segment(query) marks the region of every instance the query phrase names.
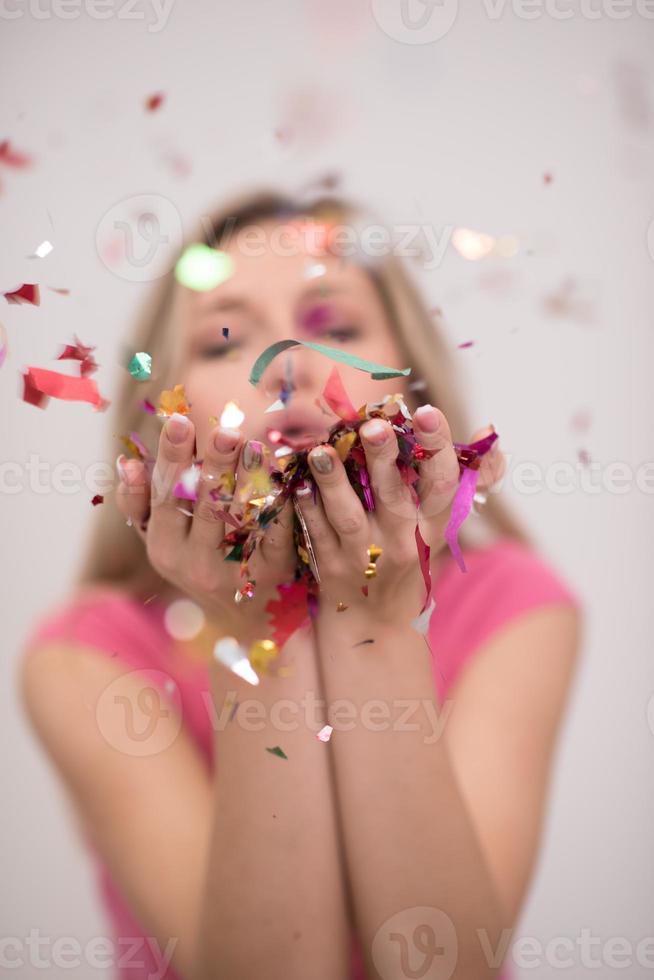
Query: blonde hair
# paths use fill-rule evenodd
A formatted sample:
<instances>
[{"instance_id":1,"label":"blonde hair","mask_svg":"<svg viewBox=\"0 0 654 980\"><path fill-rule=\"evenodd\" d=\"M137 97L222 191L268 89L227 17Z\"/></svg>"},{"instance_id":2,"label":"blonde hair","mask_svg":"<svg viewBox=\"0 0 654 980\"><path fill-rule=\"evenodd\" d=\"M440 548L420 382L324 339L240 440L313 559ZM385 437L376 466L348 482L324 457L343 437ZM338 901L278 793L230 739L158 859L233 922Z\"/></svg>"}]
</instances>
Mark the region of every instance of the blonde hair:
<instances>
[{"instance_id":1,"label":"blonde hair","mask_svg":"<svg viewBox=\"0 0 654 980\"><path fill-rule=\"evenodd\" d=\"M426 382L419 398L406 398L410 408L427 401L441 408L449 423L454 441L468 442L473 430L465 413L456 382L456 369L450 347L400 260L392 253L365 266L383 302L404 359L401 365L412 367L411 377ZM156 455L161 421L142 410L144 397L158 406L160 392L181 382L178 374L183 360L184 334L181 321L181 289L174 278L174 265L158 283L143 309L128 344L130 351L148 351L157 369L156 379L136 383L127 371L113 404L111 420L112 443L107 454L112 460L123 447L117 443L118 436L136 432ZM114 503L98 509L98 523L90 536L76 580L76 586L119 585L141 598L166 586L150 564L143 544L136 531L128 526ZM215 211L184 244L201 241L218 248L224 235L261 221L293 217L324 218L351 225L361 220L362 210L345 200L330 193L306 202L269 189L243 195ZM479 516L472 517L479 531L479 521L491 536L509 538L531 545L530 537L496 494L489 494ZM462 548L471 545L470 519L459 534Z\"/></svg>"}]
</instances>

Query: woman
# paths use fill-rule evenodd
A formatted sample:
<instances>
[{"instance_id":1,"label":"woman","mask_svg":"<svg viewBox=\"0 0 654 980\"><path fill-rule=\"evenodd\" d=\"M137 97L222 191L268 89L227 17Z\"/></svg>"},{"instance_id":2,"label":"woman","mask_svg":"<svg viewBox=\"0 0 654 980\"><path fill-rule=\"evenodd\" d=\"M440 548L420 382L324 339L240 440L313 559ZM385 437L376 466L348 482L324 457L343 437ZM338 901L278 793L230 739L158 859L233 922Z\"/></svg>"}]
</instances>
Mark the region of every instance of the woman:
<instances>
[{"instance_id":1,"label":"woman","mask_svg":"<svg viewBox=\"0 0 654 980\"><path fill-rule=\"evenodd\" d=\"M64 780L96 859L120 954L133 936L131 953L116 963L119 976L316 978L452 976L478 979L499 975L535 866L556 742L578 655L581 623L580 600L542 559L494 493L468 520L460 536L468 572L462 574L443 539L460 468L451 442L474 440L461 409L449 350L397 258L342 257L329 232L337 225L357 228L362 215L333 197L306 204L266 191L223 208L195 237L232 259L231 276L202 291L179 284L172 271L161 281L130 348L152 354L155 380L123 383L112 433L136 433L158 453L152 474L138 458L119 457L118 509L103 508L74 596L42 621L27 644L20 677L25 706L40 740ZM253 599L234 602L240 568L216 550L231 525L224 523L225 502L210 492L236 478L236 493L270 462L269 427L291 450L307 449L316 492L295 496L313 545L321 588L318 613L286 641L273 673L262 671L255 689L209 654L217 640L229 635L246 648L270 634L267 604L292 577L296 559L291 502L267 529L249 570L257 585ZM429 549L435 607L424 637L411 622L424 605L425 585L416 547L416 513L396 472L397 441L390 424L371 420L359 430L378 506L364 511L335 450L323 443L331 420L315 400L332 364L304 351L273 361L258 388L248 382L250 367L265 347L288 338L317 341L413 373L381 383L356 370L347 376L347 393L355 407L399 393L413 414L420 443L434 453L420 467L421 528ZM191 599L205 614L204 628L190 640L171 637L170 610L179 598ZM189 407L160 423L141 407L182 382ZM175 483L195 458L203 460L196 502L174 496ZM482 464L479 487L488 491L501 479L505 465L496 444ZM239 430L218 426L216 415L229 399L246 414ZM365 596L361 587L371 543L383 549ZM285 390L293 395L276 415L264 411ZM314 736L329 722L334 731L328 743Z\"/></svg>"}]
</instances>

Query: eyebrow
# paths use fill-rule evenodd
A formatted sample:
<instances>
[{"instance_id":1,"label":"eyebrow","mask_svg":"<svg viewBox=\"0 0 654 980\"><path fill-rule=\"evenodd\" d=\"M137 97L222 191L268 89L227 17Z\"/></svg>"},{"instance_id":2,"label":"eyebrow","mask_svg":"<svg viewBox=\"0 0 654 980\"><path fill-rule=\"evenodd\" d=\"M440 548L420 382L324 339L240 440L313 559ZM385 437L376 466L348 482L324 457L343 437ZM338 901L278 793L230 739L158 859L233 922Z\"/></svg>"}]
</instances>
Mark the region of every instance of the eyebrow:
<instances>
[{"instance_id":1,"label":"eyebrow","mask_svg":"<svg viewBox=\"0 0 654 980\"><path fill-rule=\"evenodd\" d=\"M327 300L332 295L338 293L351 293L351 289L345 286L328 282L308 286L299 298L298 305L305 303L313 299ZM215 297L202 311L203 313L216 312L239 312L246 311L250 305L248 298L236 296Z\"/></svg>"}]
</instances>

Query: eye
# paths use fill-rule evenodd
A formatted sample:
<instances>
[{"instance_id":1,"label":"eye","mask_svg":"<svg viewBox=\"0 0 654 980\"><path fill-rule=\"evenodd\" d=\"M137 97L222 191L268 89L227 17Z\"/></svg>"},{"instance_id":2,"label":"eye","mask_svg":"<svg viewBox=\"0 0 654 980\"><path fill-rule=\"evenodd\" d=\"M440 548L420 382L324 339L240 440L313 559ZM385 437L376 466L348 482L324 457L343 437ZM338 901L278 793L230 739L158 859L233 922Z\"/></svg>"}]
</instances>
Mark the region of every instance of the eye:
<instances>
[{"instance_id":1,"label":"eye","mask_svg":"<svg viewBox=\"0 0 654 980\"><path fill-rule=\"evenodd\" d=\"M338 342L344 342L358 338L361 334L361 332L358 328L351 326L341 326L324 329L324 337Z\"/></svg>"},{"instance_id":2,"label":"eye","mask_svg":"<svg viewBox=\"0 0 654 980\"><path fill-rule=\"evenodd\" d=\"M237 349L240 345L236 343L223 341L223 343L219 345L215 345L203 349L199 351L199 356L203 359L215 359L224 358L229 352Z\"/></svg>"}]
</instances>

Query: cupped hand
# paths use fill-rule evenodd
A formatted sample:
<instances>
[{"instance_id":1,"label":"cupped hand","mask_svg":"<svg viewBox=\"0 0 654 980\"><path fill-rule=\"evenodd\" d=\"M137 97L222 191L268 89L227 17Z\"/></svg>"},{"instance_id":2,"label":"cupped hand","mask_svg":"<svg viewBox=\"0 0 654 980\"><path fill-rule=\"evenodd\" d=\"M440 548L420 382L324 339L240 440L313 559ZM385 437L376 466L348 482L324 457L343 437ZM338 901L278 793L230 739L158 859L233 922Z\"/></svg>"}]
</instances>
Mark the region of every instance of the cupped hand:
<instances>
[{"instance_id":1,"label":"cupped hand","mask_svg":"<svg viewBox=\"0 0 654 980\"><path fill-rule=\"evenodd\" d=\"M295 565L292 503L287 501L276 520L269 525L249 562L249 577L256 582L255 599L235 603L235 592L244 585L239 562L226 562L219 546L226 532L225 521L220 511L239 517L245 507L238 491L246 487L253 472L265 464L259 451L261 444L244 444L240 432L216 427L210 434L202 461L195 502L175 496L174 489L184 471L192 468L196 429L188 417L176 414L166 421L161 434L151 480L142 460L119 457L118 468L121 479L117 489L117 503L122 514L143 540L149 562L161 577L207 609L214 611L227 633L244 640L265 635L264 606L269 598L276 597L275 586L292 578ZM236 491L229 500L235 479Z\"/></svg>"},{"instance_id":2,"label":"cupped hand","mask_svg":"<svg viewBox=\"0 0 654 980\"><path fill-rule=\"evenodd\" d=\"M322 590L329 603L360 607L381 621L392 620L402 607L415 616L424 602L425 588L418 556L415 531L417 523L422 537L434 555L446 545L444 534L459 481L459 464L447 419L439 409L426 405L414 413L413 422L420 444L434 453L419 463L419 479L416 485L418 506L395 464L399 449L396 435L390 423L379 418L368 421L359 430L375 500L375 511L366 511L349 481L344 467L333 447L324 445L312 450L308 457L319 492L300 490L297 497L315 552ZM482 457L477 485L477 490L488 490L502 478L506 463L496 440L489 452ZM370 561L367 549L372 545L383 548L375 566L376 575L368 580L364 573ZM491 427L477 431L471 441L475 441L490 433Z\"/></svg>"}]
</instances>

